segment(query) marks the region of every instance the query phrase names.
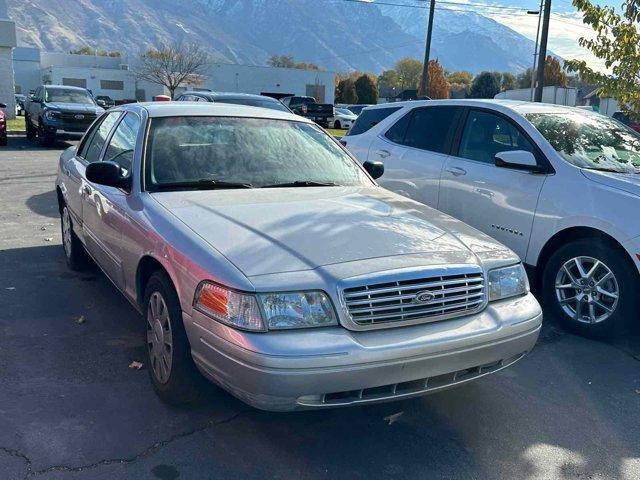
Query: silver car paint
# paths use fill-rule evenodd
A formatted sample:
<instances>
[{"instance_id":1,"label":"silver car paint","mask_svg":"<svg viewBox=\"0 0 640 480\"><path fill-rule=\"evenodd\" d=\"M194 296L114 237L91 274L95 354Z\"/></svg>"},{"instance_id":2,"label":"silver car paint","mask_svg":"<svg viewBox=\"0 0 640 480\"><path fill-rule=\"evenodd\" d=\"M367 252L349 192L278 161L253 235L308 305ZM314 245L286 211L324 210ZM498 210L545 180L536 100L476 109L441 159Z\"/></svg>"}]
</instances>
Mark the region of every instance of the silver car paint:
<instances>
[{"instance_id":1,"label":"silver car paint","mask_svg":"<svg viewBox=\"0 0 640 480\"><path fill-rule=\"evenodd\" d=\"M479 313L431 324L358 331L340 309L339 282L355 276L438 268L453 264L477 264L485 271L519 262L514 253L486 235L442 213L374 185L370 187L325 187L311 188L148 193L142 190L143 145L147 130L142 127L137 141L132 168L133 190L129 193L113 188L90 184L84 178L71 188L82 197L83 209L92 208L103 221L111 221L112 238L101 238L98 247L103 248L114 265L98 264L138 310L143 293L139 283L140 266L151 260L165 269L177 289L194 360L204 374L236 395L257 407L274 410L289 410L306 407L299 397L337 390L339 385L370 387L389 381L405 381L422 371L424 377L528 352L536 342L542 317L540 307L531 294L490 304ZM241 332L215 321L192 308L195 289L202 280L211 280L245 292L322 289L332 297L342 326L319 329L261 333ZM144 126L149 117L175 115L219 115L261 117L303 121L300 117L280 112L240 106L179 104L153 105L138 104L121 108L139 114ZM83 176L84 166L71 149L62 155L56 184L64 198L68 200L70 186L64 170L75 167ZM80 212L74 212L74 231L86 245L87 231ZM314 368L327 369L314 375ZM274 380L272 368L279 370Z\"/></svg>"}]
</instances>

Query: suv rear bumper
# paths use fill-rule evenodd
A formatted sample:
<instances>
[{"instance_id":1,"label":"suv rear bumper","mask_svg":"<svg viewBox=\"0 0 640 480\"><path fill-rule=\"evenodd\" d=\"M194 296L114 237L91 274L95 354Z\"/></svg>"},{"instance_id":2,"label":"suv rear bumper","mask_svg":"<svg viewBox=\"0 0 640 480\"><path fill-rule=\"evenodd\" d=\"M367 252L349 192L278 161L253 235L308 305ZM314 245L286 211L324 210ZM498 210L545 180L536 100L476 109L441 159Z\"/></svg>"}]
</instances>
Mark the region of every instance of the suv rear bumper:
<instances>
[{"instance_id":1,"label":"suv rear bumper","mask_svg":"<svg viewBox=\"0 0 640 480\"><path fill-rule=\"evenodd\" d=\"M491 304L483 311L470 316L428 324L363 332L356 332L340 327L261 333L242 332L220 324L195 311L192 316L182 314L196 364L203 374L246 403L265 410L282 411L310 408L322 408L385 401L420 395L450 387L495 372L517 361L533 348L540 330L542 315L539 305L532 294Z\"/></svg>"}]
</instances>

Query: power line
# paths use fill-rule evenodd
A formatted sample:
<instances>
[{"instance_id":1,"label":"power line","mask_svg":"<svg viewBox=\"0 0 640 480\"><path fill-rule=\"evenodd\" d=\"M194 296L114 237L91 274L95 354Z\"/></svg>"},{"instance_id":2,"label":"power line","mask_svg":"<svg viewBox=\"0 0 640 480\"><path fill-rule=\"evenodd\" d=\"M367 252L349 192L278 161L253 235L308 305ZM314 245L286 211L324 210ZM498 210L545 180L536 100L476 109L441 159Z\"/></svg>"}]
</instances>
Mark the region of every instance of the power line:
<instances>
[{"instance_id":1,"label":"power line","mask_svg":"<svg viewBox=\"0 0 640 480\"><path fill-rule=\"evenodd\" d=\"M451 5L458 7L476 7L486 9L492 9L509 10L526 12L533 9L496 4L475 3L471 2L466 3L450 1L440 0L436 3ZM429 10L429 6L425 6L414 4L400 3L396 3L384 1L354 0L338 0L341 1L351 3L355 3L372 6L378 5L387 6L394 6L406 8L411 8L423 10Z\"/></svg>"}]
</instances>

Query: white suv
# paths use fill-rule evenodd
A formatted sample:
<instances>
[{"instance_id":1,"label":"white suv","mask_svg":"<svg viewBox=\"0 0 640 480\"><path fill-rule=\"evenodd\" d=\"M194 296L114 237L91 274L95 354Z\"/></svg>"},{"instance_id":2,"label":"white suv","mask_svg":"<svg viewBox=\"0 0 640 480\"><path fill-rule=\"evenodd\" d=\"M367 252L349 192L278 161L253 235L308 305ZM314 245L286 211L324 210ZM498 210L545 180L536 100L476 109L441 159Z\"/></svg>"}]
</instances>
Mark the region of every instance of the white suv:
<instances>
[{"instance_id":1,"label":"white suv","mask_svg":"<svg viewBox=\"0 0 640 480\"><path fill-rule=\"evenodd\" d=\"M491 235L513 249L531 269L551 314L576 331L591 336L610 335L628 320L638 322L638 300L640 260L640 135L617 121L586 110L526 102L483 100L441 100L383 104L365 109L342 142L361 161L384 161L385 172L379 183L387 188L439 209Z\"/></svg>"}]
</instances>

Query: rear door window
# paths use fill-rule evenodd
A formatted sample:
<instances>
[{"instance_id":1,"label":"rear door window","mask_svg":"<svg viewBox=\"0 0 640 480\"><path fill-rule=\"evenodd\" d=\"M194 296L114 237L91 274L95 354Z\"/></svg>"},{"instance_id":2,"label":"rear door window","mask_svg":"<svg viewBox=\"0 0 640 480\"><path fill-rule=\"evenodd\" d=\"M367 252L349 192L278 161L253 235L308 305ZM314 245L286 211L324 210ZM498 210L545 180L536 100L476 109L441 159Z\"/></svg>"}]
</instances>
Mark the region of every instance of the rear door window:
<instances>
[{"instance_id":1,"label":"rear door window","mask_svg":"<svg viewBox=\"0 0 640 480\"><path fill-rule=\"evenodd\" d=\"M397 111L403 107L396 106L398 107L390 107L370 109L364 109L357 119L354 125L346 135L358 135L364 133L396 111Z\"/></svg>"},{"instance_id":2,"label":"rear door window","mask_svg":"<svg viewBox=\"0 0 640 480\"><path fill-rule=\"evenodd\" d=\"M448 153L448 149L450 144L453 132L458 122L458 118L461 111L461 107L445 106L427 107L417 108L413 110L405 134L404 139L401 143L407 146L439 153Z\"/></svg>"}]
</instances>

